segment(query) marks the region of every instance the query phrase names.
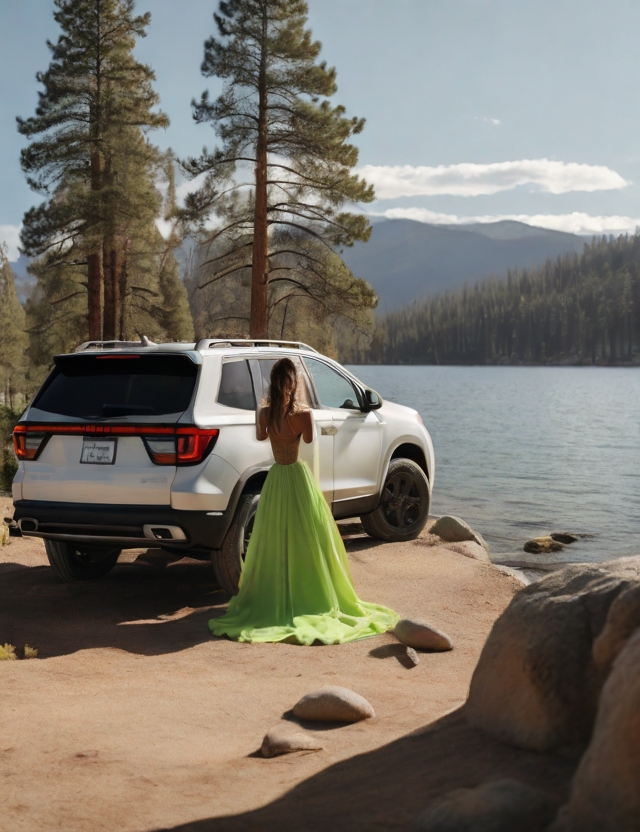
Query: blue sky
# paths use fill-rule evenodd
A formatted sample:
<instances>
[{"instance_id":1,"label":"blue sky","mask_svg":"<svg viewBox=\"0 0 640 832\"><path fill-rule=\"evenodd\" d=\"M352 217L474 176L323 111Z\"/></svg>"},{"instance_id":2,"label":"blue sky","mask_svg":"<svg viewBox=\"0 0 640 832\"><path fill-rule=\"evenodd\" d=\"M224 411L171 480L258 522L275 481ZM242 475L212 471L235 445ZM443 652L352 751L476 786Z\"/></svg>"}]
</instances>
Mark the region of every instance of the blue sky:
<instances>
[{"instance_id":1,"label":"blue sky","mask_svg":"<svg viewBox=\"0 0 640 832\"><path fill-rule=\"evenodd\" d=\"M309 0L311 31L323 44L322 57L338 69L338 92L333 100L346 106L350 114L367 117L367 126L358 140L362 170L375 185L380 199L366 210L385 216L407 216L429 222L458 222L513 217L539 225L582 233L632 231L640 221L640 6L638 0L456 0ZM15 115L31 116L37 101L36 71L45 69L50 61L45 39L58 37L50 0L0 0L0 239L8 242L11 260L17 256L17 236L23 212L38 199L26 186L18 161L23 140L15 129ZM214 0L138 0L136 9L153 13L147 38L140 42L136 54L155 69L162 107L172 120L169 129L154 133L155 143L180 155L197 154L202 146L216 143L211 128L191 122L190 100L208 86L214 95L217 85L199 74L204 39L213 32Z\"/></svg>"}]
</instances>

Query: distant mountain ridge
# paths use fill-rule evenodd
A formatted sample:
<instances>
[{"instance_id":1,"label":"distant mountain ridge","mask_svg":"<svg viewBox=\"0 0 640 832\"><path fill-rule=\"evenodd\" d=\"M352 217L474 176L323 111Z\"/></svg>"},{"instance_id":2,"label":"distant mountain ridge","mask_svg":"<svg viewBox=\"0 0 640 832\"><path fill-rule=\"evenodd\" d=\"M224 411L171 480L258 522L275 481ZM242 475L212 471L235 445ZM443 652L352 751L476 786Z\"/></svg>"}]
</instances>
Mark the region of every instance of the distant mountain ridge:
<instances>
[{"instance_id":1,"label":"distant mountain ridge","mask_svg":"<svg viewBox=\"0 0 640 832\"><path fill-rule=\"evenodd\" d=\"M513 221L459 225L434 225L406 219L394 219L374 222L370 240L345 250L342 255L345 262L355 275L369 281L380 297L379 312L385 312L405 306L413 300L462 286L492 275L503 276L510 269L530 267L567 253L581 253L587 238L572 234L536 227Z\"/></svg>"}]
</instances>

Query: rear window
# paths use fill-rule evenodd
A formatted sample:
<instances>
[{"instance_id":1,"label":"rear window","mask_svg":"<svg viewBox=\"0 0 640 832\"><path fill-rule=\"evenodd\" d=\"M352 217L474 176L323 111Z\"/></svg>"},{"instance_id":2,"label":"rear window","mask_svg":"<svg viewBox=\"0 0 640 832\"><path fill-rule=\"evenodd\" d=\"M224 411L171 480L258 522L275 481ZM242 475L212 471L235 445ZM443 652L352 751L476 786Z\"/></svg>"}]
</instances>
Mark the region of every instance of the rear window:
<instances>
[{"instance_id":1,"label":"rear window","mask_svg":"<svg viewBox=\"0 0 640 832\"><path fill-rule=\"evenodd\" d=\"M55 369L33 402L33 407L52 414L90 419L136 416L162 416L181 414L189 406L195 386L198 368L187 356L166 355L140 356L81 356L57 357Z\"/></svg>"},{"instance_id":2,"label":"rear window","mask_svg":"<svg viewBox=\"0 0 640 832\"><path fill-rule=\"evenodd\" d=\"M238 360L223 363L220 386L218 396L218 402L229 407L247 410L255 410L256 404L252 381L247 360Z\"/></svg>"}]
</instances>

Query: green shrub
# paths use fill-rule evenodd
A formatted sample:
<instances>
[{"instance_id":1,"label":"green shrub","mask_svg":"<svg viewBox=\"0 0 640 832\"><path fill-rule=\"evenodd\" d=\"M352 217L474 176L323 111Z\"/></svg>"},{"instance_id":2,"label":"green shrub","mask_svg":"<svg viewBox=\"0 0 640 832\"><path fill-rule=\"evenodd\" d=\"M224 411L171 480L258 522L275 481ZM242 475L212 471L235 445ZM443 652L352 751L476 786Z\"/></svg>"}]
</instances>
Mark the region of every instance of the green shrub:
<instances>
[{"instance_id":1,"label":"green shrub","mask_svg":"<svg viewBox=\"0 0 640 832\"><path fill-rule=\"evenodd\" d=\"M5 405L0 405L0 491L11 492L11 484L17 468L17 461L13 450L12 435L12 431L20 416L20 411L12 409Z\"/></svg>"}]
</instances>

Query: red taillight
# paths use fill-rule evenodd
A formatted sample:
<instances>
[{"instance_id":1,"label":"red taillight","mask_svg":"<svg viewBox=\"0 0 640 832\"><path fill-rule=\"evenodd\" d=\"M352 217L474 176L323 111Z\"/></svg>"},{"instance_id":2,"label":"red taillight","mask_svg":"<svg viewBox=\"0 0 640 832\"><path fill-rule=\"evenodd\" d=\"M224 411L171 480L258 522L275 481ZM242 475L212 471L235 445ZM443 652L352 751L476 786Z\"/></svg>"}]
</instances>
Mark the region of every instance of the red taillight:
<instances>
[{"instance_id":1,"label":"red taillight","mask_svg":"<svg viewBox=\"0 0 640 832\"><path fill-rule=\"evenodd\" d=\"M203 460L213 446L219 433L218 429L203 429L192 427L180 427L175 432L175 436L144 436L145 445L150 456L155 463L161 465L186 465L195 464Z\"/></svg>"},{"instance_id":2,"label":"red taillight","mask_svg":"<svg viewBox=\"0 0 640 832\"><path fill-rule=\"evenodd\" d=\"M14 428L13 435L14 448L16 455L19 460L31 460L36 459L44 446L49 435L41 429L37 431L32 431L23 425L18 425Z\"/></svg>"},{"instance_id":3,"label":"red taillight","mask_svg":"<svg viewBox=\"0 0 640 832\"><path fill-rule=\"evenodd\" d=\"M178 463L189 464L200 462L207 454L211 449L217 438L219 433L219 429L181 428L177 428L177 457Z\"/></svg>"},{"instance_id":4,"label":"red taillight","mask_svg":"<svg viewBox=\"0 0 640 832\"><path fill-rule=\"evenodd\" d=\"M14 429L13 438L16 455L20 460L35 460L52 434L64 435L111 436L141 436L152 462L159 465L187 465L200 463L211 450L219 434L219 429L203 429L195 427L184 427L88 424L58 425L29 425L19 424Z\"/></svg>"}]
</instances>

